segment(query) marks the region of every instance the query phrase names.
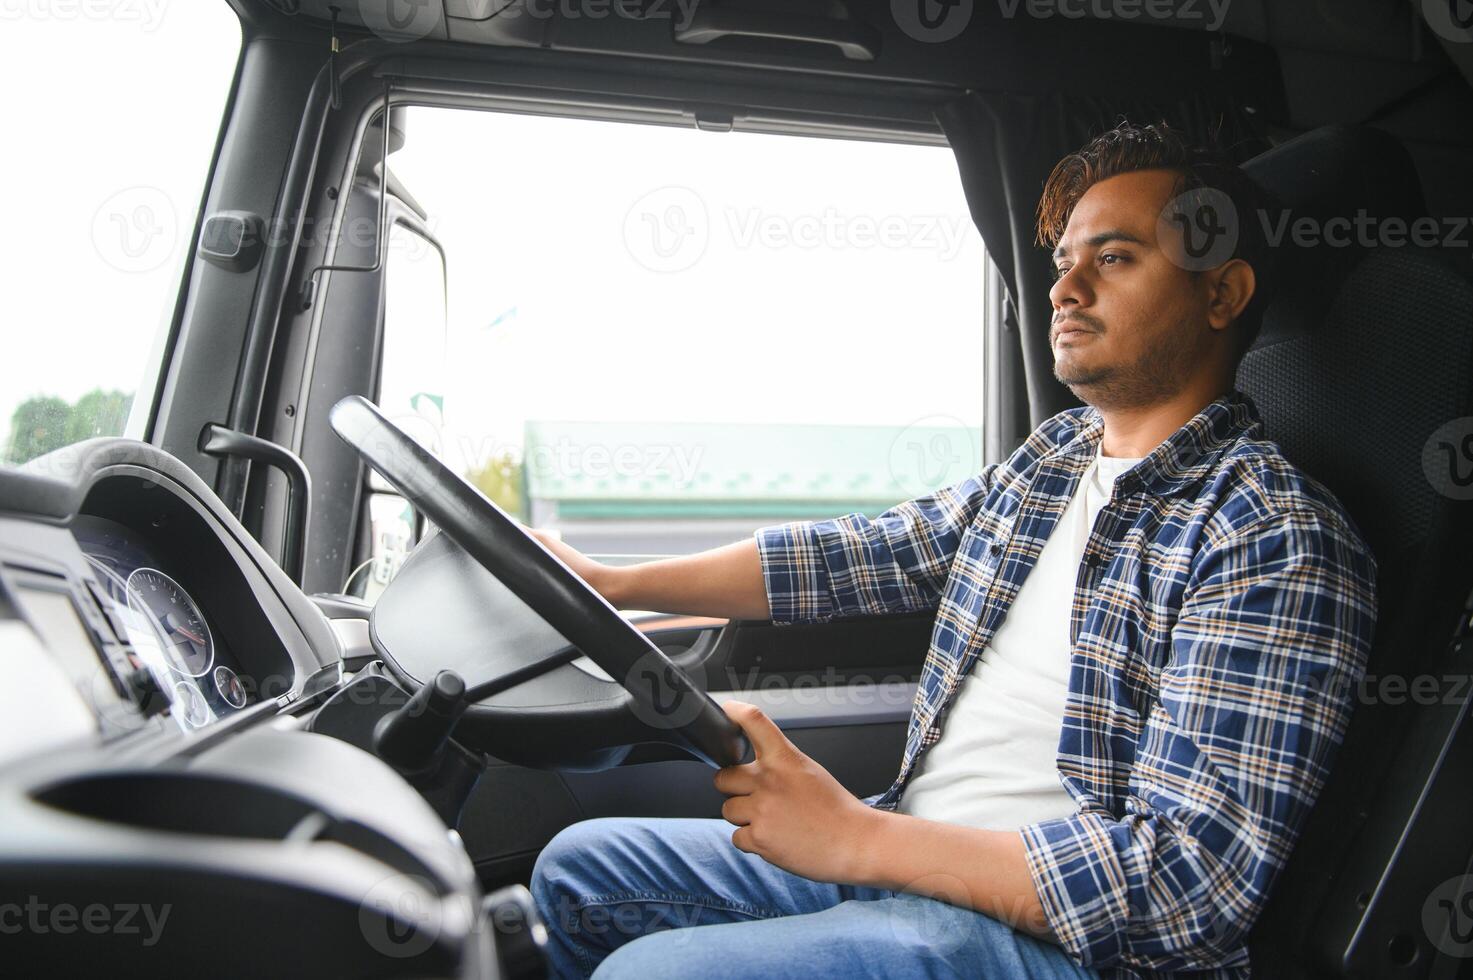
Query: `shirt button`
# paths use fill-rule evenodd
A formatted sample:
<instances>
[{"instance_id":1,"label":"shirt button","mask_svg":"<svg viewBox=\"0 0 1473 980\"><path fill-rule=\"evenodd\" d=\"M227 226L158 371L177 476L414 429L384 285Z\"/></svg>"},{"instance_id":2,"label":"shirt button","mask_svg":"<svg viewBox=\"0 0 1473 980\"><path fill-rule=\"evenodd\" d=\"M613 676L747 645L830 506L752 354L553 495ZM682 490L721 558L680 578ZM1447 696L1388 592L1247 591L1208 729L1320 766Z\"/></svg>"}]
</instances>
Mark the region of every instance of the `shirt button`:
<instances>
[{"instance_id":1,"label":"shirt button","mask_svg":"<svg viewBox=\"0 0 1473 980\"><path fill-rule=\"evenodd\" d=\"M994 556L1000 555L1003 551L1003 544L995 542L990 545L990 553Z\"/></svg>"},{"instance_id":2,"label":"shirt button","mask_svg":"<svg viewBox=\"0 0 1473 980\"><path fill-rule=\"evenodd\" d=\"M1104 563L1104 556L1097 553L1090 553L1085 556L1085 563L1092 568L1097 568Z\"/></svg>"}]
</instances>

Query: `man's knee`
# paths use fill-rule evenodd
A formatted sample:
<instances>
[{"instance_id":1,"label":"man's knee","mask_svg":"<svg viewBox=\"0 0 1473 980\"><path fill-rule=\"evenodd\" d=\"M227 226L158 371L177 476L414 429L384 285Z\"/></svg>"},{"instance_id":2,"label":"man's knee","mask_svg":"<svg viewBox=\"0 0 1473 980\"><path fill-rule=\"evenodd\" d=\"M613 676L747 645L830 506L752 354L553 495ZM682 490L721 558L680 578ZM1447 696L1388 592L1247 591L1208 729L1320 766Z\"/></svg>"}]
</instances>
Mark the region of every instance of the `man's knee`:
<instances>
[{"instance_id":1,"label":"man's knee","mask_svg":"<svg viewBox=\"0 0 1473 980\"><path fill-rule=\"evenodd\" d=\"M597 866L599 856L606 853L621 821L611 818L597 818L572 824L555 835L542 850L535 862L530 881L530 890L545 920L570 911L574 895L583 891L589 886L588 876Z\"/></svg>"},{"instance_id":2,"label":"man's knee","mask_svg":"<svg viewBox=\"0 0 1473 980\"><path fill-rule=\"evenodd\" d=\"M670 844L655 819L634 817L604 817L584 820L567 827L554 836L543 849L535 862L530 884L532 893L545 917L558 912L569 914L589 896L644 890L670 886L663 873L652 873L660 852Z\"/></svg>"},{"instance_id":3,"label":"man's knee","mask_svg":"<svg viewBox=\"0 0 1473 980\"><path fill-rule=\"evenodd\" d=\"M545 889L549 884L565 880L569 871L575 871L582 865L583 857L593 840L585 825L594 821L582 821L566 827L555 835L542 849L535 862L531 880L534 893L541 887Z\"/></svg>"}]
</instances>

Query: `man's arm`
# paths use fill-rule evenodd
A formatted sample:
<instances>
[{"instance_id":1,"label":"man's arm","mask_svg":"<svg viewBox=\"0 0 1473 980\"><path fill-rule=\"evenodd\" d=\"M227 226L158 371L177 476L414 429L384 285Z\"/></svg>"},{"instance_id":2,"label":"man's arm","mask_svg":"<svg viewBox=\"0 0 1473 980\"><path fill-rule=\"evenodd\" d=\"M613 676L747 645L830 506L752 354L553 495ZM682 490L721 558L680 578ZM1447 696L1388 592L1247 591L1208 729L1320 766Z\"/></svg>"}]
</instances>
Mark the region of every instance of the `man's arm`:
<instances>
[{"instance_id":1,"label":"man's arm","mask_svg":"<svg viewBox=\"0 0 1473 980\"><path fill-rule=\"evenodd\" d=\"M542 530L529 531L616 607L729 618L770 619L782 623L823 621L835 615L862 615L916 610L936 605L962 536L975 517L985 492L989 471L926 496L896 505L872 520L859 512L824 521L802 521L760 528L752 538L696 554L617 567L595 562Z\"/></svg>"},{"instance_id":2,"label":"man's arm","mask_svg":"<svg viewBox=\"0 0 1473 980\"><path fill-rule=\"evenodd\" d=\"M617 608L652 610L690 615L751 619L769 619L768 601L755 540L749 539L695 554L625 566L610 566L596 562L544 531L530 528L532 534Z\"/></svg>"},{"instance_id":3,"label":"man's arm","mask_svg":"<svg viewBox=\"0 0 1473 980\"><path fill-rule=\"evenodd\" d=\"M962 540L981 509L995 468L990 466L981 473L933 493L895 505L872 519L859 512L824 521L804 521L759 528L755 537L770 606L770 619L777 624L825 622L836 617L855 617L920 611L937 608Z\"/></svg>"}]
</instances>

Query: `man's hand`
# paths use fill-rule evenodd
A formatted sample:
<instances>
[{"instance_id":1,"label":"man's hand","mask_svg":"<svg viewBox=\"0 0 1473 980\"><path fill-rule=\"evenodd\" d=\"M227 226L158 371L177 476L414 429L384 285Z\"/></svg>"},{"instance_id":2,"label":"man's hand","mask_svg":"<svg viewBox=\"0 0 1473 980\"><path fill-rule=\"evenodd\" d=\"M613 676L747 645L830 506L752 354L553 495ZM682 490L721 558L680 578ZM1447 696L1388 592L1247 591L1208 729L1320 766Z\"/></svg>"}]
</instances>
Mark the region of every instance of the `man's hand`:
<instances>
[{"instance_id":1,"label":"man's hand","mask_svg":"<svg viewBox=\"0 0 1473 980\"><path fill-rule=\"evenodd\" d=\"M868 807L843 788L828 772L796 748L758 707L734 700L723 705L728 715L745 731L755 750L755 762L720 769L715 776L715 788L729 795L721 814L738 828L732 836L733 845L794 873L819 881L864 885L918 894L981 912L1056 944L1029 873L1021 834L937 822Z\"/></svg>"},{"instance_id":2,"label":"man's hand","mask_svg":"<svg viewBox=\"0 0 1473 980\"><path fill-rule=\"evenodd\" d=\"M872 832L876 814L835 780L833 776L794 746L771 719L755 705L734 701L724 704L726 714L742 728L753 745L755 758L751 763L721 768L714 777L714 787L730 797L722 806L722 816L738 827L731 840L738 849L759 855L770 863L815 881L856 883L868 833Z\"/></svg>"}]
</instances>

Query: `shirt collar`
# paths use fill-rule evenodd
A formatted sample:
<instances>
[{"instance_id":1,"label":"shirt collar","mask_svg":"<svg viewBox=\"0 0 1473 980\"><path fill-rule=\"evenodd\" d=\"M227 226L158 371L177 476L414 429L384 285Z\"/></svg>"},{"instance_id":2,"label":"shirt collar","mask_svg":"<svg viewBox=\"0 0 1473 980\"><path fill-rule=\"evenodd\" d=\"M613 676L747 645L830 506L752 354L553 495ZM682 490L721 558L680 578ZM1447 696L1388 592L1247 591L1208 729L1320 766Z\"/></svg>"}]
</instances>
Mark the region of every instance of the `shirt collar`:
<instances>
[{"instance_id":1,"label":"shirt collar","mask_svg":"<svg viewBox=\"0 0 1473 980\"><path fill-rule=\"evenodd\" d=\"M1178 494L1199 482L1215 470L1223 454L1240 438L1262 425L1253 401L1241 391L1233 390L1211 402L1118 479L1116 488L1123 493L1139 489L1163 496ZM1061 449L1063 453L1093 455L1099 451L1104 427L1102 415L1091 405L1079 417L1080 428Z\"/></svg>"}]
</instances>

